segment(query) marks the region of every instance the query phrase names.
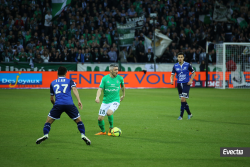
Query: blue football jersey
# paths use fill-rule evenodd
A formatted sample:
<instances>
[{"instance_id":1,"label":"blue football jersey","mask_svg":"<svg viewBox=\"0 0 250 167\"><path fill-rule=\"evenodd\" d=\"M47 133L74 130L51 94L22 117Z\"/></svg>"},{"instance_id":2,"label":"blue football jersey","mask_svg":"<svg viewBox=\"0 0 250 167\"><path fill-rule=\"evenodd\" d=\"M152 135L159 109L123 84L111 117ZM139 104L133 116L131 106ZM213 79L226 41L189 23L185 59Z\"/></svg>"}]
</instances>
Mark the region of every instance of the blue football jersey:
<instances>
[{"instance_id":1,"label":"blue football jersey","mask_svg":"<svg viewBox=\"0 0 250 167\"><path fill-rule=\"evenodd\" d=\"M176 76L177 80L177 83L188 83L189 81L189 72L193 73L195 72L193 68L189 63L185 62L181 65L178 63L177 63L173 66L172 75L175 75L175 73L177 74Z\"/></svg>"},{"instance_id":2,"label":"blue football jersey","mask_svg":"<svg viewBox=\"0 0 250 167\"><path fill-rule=\"evenodd\" d=\"M70 105L74 104L72 98L71 93L71 89L72 87L76 87L76 83L71 80L64 77L59 77L59 78L53 81L52 82L50 86L50 92L51 96L55 95L56 100L55 101L55 106L56 104L63 105Z\"/></svg>"}]
</instances>

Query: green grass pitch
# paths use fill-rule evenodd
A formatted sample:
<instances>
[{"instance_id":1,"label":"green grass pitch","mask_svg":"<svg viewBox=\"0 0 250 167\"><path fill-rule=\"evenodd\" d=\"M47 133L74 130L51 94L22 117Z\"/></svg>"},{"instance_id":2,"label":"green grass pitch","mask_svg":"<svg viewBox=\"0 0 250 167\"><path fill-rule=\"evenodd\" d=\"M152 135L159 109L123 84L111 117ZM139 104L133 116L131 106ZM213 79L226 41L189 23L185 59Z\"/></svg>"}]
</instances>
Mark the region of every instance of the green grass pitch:
<instances>
[{"instance_id":1,"label":"green grass pitch","mask_svg":"<svg viewBox=\"0 0 250 167\"><path fill-rule=\"evenodd\" d=\"M152 166L156 167L161 166L221 166L249 166L250 162L250 157L220 157L220 147L250 147L250 119L249 98L250 90L225 90L198 88L192 88L190 92L189 106L194 116L191 120L187 120L187 114L185 112L183 121L178 121L180 106L180 101L177 93L177 89L127 89L125 98L118 109L114 114L114 126L121 128L122 132L122 137L98 136L93 135L99 131L97 120L100 104L95 104L96 89L89 90L81 89L79 91L83 107L80 111L81 116L86 129L86 134L92 143L89 147L81 139L76 125L64 112L59 120L54 122L49 135L49 139L39 145L35 144L36 139L43 135L42 129L49 111L52 107L49 90L12 90L0 89L0 166L6 167L13 166L17 167L38 166L81 166L86 167L99 166L103 167L108 166ZM109 126L107 116L105 122L106 132ZM74 103L76 104L76 99L73 95Z\"/></svg>"}]
</instances>

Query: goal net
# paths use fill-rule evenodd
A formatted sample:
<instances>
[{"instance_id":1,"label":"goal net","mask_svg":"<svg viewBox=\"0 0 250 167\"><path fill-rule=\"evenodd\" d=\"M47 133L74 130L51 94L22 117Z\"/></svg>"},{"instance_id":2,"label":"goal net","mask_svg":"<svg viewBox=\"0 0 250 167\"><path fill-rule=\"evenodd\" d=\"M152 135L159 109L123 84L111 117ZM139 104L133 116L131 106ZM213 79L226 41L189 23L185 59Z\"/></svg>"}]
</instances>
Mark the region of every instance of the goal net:
<instances>
[{"instance_id":1,"label":"goal net","mask_svg":"<svg viewBox=\"0 0 250 167\"><path fill-rule=\"evenodd\" d=\"M250 43L224 43L220 44L216 44L216 75L215 79L220 81L220 84L216 85L216 88L222 88L220 89L231 88L239 88L237 89L246 88L250 89Z\"/></svg>"}]
</instances>

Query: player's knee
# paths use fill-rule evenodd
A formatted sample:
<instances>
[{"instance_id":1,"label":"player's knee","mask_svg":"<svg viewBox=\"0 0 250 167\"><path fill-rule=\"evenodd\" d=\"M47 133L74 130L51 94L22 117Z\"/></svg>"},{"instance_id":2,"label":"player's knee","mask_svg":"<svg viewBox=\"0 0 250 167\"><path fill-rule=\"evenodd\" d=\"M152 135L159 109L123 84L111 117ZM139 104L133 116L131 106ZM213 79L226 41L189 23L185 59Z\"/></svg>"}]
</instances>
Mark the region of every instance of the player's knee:
<instances>
[{"instance_id":1,"label":"player's knee","mask_svg":"<svg viewBox=\"0 0 250 167\"><path fill-rule=\"evenodd\" d=\"M181 102L186 102L186 99L183 97L181 97Z\"/></svg>"},{"instance_id":2,"label":"player's knee","mask_svg":"<svg viewBox=\"0 0 250 167\"><path fill-rule=\"evenodd\" d=\"M46 123L48 123L52 124L53 123L55 119L51 118L52 117L47 117Z\"/></svg>"},{"instance_id":3,"label":"player's knee","mask_svg":"<svg viewBox=\"0 0 250 167\"><path fill-rule=\"evenodd\" d=\"M103 116L99 116L98 119L98 121L102 121L104 117Z\"/></svg>"},{"instance_id":4,"label":"player's knee","mask_svg":"<svg viewBox=\"0 0 250 167\"><path fill-rule=\"evenodd\" d=\"M81 122L81 117L79 117L73 121L77 122L75 123Z\"/></svg>"},{"instance_id":5,"label":"player's knee","mask_svg":"<svg viewBox=\"0 0 250 167\"><path fill-rule=\"evenodd\" d=\"M113 113L113 111L112 110L108 110L107 112L107 116L111 116Z\"/></svg>"}]
</instances>

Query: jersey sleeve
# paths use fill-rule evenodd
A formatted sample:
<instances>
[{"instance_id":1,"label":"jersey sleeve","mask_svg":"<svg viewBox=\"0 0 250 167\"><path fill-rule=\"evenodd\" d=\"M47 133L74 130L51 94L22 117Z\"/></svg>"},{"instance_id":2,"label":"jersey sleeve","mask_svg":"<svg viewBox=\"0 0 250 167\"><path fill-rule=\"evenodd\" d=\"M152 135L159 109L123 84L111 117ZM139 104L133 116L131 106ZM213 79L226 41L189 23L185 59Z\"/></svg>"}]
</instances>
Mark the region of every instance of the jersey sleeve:
<instances>
[{"instance_id":1,"label":"jersey sleeve","mask_svg":"<svg viewBox=\"0 0 250 167\"><path fill-rule=\"evenodd\" d=\"M53 96L54 96L54 92L53 87L51 82L50 89L50 95Z\"/></svg>"},{"instance_id":2,"label":"jersey sleeve","mask_svg":"<svg viewBox=\"0 0 250 167\"><path fill-rule=\"evenodd\" d=\"M191 73L194 73L195 72L192 66L191 65L190 63L188 69Z\"/></svg>"},{"instance_id":3,"label":"jersey sleeve","mask_svg":"<svg viewBox=\"0 0 250 167\"><path fill-rule=\"evenodd\" d=\"M170 74L175 75L176 69L175 71L175 66L173 66L172 73Z\"/></svg>"},{"instance_id":4,"label":"jersey sleeve","mask_svg":"<svg viewBox=\"0 0 250 167\"><path fill-rule=\"evenodd\" d=\"M71 89L72 87L76 87L76 83L74 81L70 80L70 85Z\"/></svg>"},{"instance_id":5,"label":"jersey sleeve","mask_svg":"<svg viewBox=\"0 0 250 167\"><path fill-rule=\"evenodd\" d=\"M104 82L105 84L104 78L102 78L99 88L105 89L104 88Z\"/></svg>"}]
</instances>

